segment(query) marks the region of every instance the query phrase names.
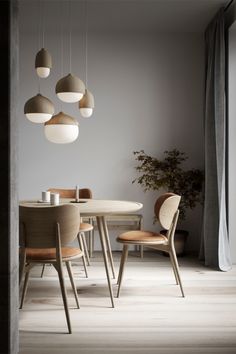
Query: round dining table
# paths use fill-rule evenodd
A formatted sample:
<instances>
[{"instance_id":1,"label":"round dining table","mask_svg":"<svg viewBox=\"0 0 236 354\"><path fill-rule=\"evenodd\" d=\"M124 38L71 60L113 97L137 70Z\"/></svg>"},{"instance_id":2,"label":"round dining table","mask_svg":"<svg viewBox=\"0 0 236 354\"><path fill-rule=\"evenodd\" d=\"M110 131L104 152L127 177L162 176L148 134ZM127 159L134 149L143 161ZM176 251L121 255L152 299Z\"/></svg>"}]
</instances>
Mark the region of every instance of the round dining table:
<instances>
[{"instance_id":1,"label":"round dining table","mask_svg":"<svg viewBox=\"0 0 236 354\"><path fill-rule=\"evenodd\" d=\"M109 200L93 199L80 199L77 203L74 199L64 198L60 198L60 205L65 204L72 203L79 207L81 217L96 217L97 224L101 245L107 280L111 301L112 307L114 307L114 300L111 280L109 268L109 262L111 269L114 279L115 277L115 273L113 260L109 236L106 220L106 216L110 215L114 215L134 213L142 209L143 205L140 203L132 201ZM20 205L35 207L41 207L50 206L50 203L45 203L39 200L28 200L24 201L20 201Z\"/></svg>"}]
</instances>

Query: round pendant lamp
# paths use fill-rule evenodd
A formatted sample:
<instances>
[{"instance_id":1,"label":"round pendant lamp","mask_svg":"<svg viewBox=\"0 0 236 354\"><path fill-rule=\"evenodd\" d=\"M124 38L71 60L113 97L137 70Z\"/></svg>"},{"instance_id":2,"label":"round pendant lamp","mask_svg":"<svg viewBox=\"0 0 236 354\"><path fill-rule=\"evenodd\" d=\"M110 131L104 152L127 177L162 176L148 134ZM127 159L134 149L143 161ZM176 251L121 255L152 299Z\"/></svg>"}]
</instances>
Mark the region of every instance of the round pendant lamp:
<instances>
[{"instance_id":1,"label":"round pendant lamp","mask_svg":"<svg viewBox=\"0 0 236 354\"><path fill-rule=\"evenodd\" d=\"M86 118L91 116L93 112L94 106L94 97L90 91L86 89L83 97L79 102L79 109L82 116Z\"/></svg>"},{"instance_id":2,"label":"round pendant lamp","mask_svg":"<svg viewBox=\"0 0 236 354\"><path fill-rule=\"evenodd\" d=\"M56 93L59 99L65 102L70 103L79 102L77 101L81 100L85 92L85 86L82 80L81 81L78 77L71 74L68 74L68 75L62 78L57 82L56 87Z\"/></svg>"},{"instance_id":3,"label":"round pendant lamp","mask_svg":"<svg viewBox=\"0 0 236 354\"><path fill-rule=\"evenodd\" d=\"M63 144L70 143L76 140L79 134L79 128L78 123L76 119L62 112L60 112L44 124L45 135L47 139L51 142L59 144Z\"/></svg>"},{"instance_id":4,"label":"round pendant lamp","mask_svg":"<svg viewBox=\"0 0 236 354\"><path fill-rule=\"evenodd\" d=\"M52 116L54 113L54 106L52 102L47 98L41 95L42 94L37 94L37 95L29 99L25 104L24 109L24 113L29 120L34 123L44 123L49 120L50 120Z\"/></svg>"},{"instance_id":5,"label":"round pendant lamp","mask_svg":"<svg viewBox=\"0 0 236 354\"><path fill-rule=\"evenodd\" d=\"M35 66L37 73L37 75L41 78L46 78L48 77L50 73L50 69L52 68L52 59L50 53L44 48L43 48L37 53L35 61Z\"/></svg>"}]
</instances>

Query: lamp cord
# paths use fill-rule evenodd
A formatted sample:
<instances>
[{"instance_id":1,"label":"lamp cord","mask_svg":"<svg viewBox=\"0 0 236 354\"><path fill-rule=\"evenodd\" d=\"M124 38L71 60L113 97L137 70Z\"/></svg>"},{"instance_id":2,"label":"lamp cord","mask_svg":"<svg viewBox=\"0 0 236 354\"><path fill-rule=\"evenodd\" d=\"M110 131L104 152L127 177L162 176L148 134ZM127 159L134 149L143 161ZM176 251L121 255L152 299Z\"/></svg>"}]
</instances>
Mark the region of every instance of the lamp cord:
<instances>
[{"instance_id":1,"label":"lamp cord","mask_svg":"<svg viewBox=\"0 0 236 354\"><path fill-rule=\"evenodd\" d=\"M38 48L40 48L41 40L40 36L41 34L41 16L42 18L41 13L41 0L39 0L38 3L38 11L39 15L38 28Z\"/></svg>"},{"instance_id":2,"label":"lamp cord","mask_svg":"<svg viewBox=\"0 0 236 354\"><path fill-rule=\"evenodd\" d=\"M61 44L60 48L61 54L60 52L61 60L61 77L63 77L64 69L63 71L64 65L64 46L63 29L63 22L64 24L63 20L64 16L63 7L63 2L61 2L61 19L60 23L61 39ZM60 111L62 111L62 102L63 101L59 100L60 101L59 103Z\"/></svg>"},{"instance_id":3,"label":"lamp cord","mask_svg":"<svg viewBox=\"0 0 236 354\"><path fill-rule=\"evenodd\" d=\"M61 76L63 76L63 67L64 63L63 52L64 48L63 37L63 14L64 16L63 11L63 5L61 5ZM64 2L60 3L63 4L63 3Z\"/></svg>"},{"instance_id":4,"label":"lamp cord","mask_svg":"<svg viewBox=\"0 0 236 354\"><path fill-rule=\"evenodd\" d=\"M42 1L42 46L44 49L44 40L45 28L44 13L44 4Z\"/></svg>"},{"instance_id":5,"label":"lamp cord","mask_svg":"<svg viewBox=\"0 0 236 354\"><path fill-rule=\"evenodd\" d=\"M69 71L71 74L72 68L72 64L71 59L72 55L71 51L72 53L71 40L71 0L69 0L69 17L68 15L69 19Z\"/></svg>"},{"instance_id":6,"label":"lamp cord","mask_svg":"<svg viewBox=\"0 0 236 354\"><path fill-rule=\"evenodd\" d=\"M87 62L88 46L88 16L87 5L87 1L85 0L85 79L86 89L88 85L88 77Z\"/></svg>"},{"instance_id":7,"label":"lamp cord","mask_svg":"<svg viewBox=\"0 0 236 354\"><path fill-rule=\"evenodd\" d=\"M40 38L42 23L41 25L42 20L41 9L41 0L39 0L38 5L39 20L38 23L38 48L40 48L41 40L41 38ZM39 94L41 93L40 84L40 78L41 77L37 76L38 81L37 84L38 88L38 92Z\"/></svg>"},{"instance_id":8,"label":"lamp cord","mask_svg":"<svg viewBox=\"0 0 236 354\"><path fill-rule=\"evenodd\" d=\"M38 75L38 93L41 94L40 85L40 77Z\"/></svg>"}]
</instances>

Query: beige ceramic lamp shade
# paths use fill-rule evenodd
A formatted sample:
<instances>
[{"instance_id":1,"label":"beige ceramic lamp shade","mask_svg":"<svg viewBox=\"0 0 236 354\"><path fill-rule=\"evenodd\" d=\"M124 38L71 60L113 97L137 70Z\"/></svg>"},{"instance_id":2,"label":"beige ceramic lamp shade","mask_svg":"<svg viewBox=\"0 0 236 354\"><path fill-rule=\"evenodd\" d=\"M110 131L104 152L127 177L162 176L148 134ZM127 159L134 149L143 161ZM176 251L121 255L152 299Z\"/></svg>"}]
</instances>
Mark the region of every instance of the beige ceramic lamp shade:
<instances>
[{"instance_id":1,"label":"beige ceramic lamp shade","mask_svg":"<svg viewBox=\"0 0 236 354\"><path fill-rule=\"evenodd\" d=\"M78 123L76 119L62 112L60 112L45 123L45 135L47 139L51 142L59 144L63 144L70 143L76 140L78 136L79 132L79 128Z\"/></svg>"},{"instance_id":2,"label":"beige ceramic lamp shade","mask_svg":"<svg viewBox=\"0 0 236 354\"><path fill-rule=\"evenodd\" d=\"M86 118L91 116L93 112L94 106L94 97L90 91L86 89L83 97L79 102L79 107L81 115Z\"/></svg>"},{"instance_id":3,"label":"beige ceramic lamp shade","mask_svg":"<svg viewBox=\"0 0 236 354\"><path fill-rule=\"evenodd\" d=\"M54 106L52 102L47 98L41 95L42 94L37 94L37 95L29 99L25 104L24 109L24 113L29 120L34 123L44 123L49 120L50 120L52 116L54 113Z\"/></svg>"},{"instance_id":4,"label":"beige ceramic lamp shade","mask_svg":"<svg viewBox=\"0 0 236 354\"><path fill-rule=\"evenodd\" d=\"M78 102L83 96L85 92L85 86L82 80L81 80L77 77L71 74L68 74L68 75L62 78L57 82L56 87L56 93L59 99L65 102L70 103Z\"/></svg>"},{"instance_id":5,"label":"beige ceramic lamp shade","mask_svg":"<svg viewBox=\"0 0 236 354\"><path fill-rule=\"evenodd\" d=\"M48 77L50 73L50 69L52 68L52 59L50 53L45 49L43 48L37 53L35 61L35 66L37 73L37 74L40 78L44 78Z\"/></svg>"}]
</instances>

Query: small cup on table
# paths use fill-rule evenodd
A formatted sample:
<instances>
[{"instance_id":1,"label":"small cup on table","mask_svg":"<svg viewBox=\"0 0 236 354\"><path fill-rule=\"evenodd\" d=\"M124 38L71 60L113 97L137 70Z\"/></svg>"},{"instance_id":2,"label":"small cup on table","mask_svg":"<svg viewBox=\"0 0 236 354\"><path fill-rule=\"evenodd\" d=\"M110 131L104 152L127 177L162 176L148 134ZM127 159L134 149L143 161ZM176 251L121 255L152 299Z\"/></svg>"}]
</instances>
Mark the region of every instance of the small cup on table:
<instances>
[{"instance_id":1,"label":"small cup on table","mask_svg":"<svg viewBox=\"0 0 236 354\"><path fill-rule=\"evenodd\" d=\"M51 205L59 205L59 193L51 193L50 200Z\"/></svg>"},{"instance_id":2,"label":"small cup on table","mask_svg":"<svg viewBox=\"0 0 236 354\"><path fill-rule=\"evenodd\" d=\"M49 204L50 200L50 192L48 191L42 191L42 201L44 202L48 202Z\"/></svg>"}]
</instances>

